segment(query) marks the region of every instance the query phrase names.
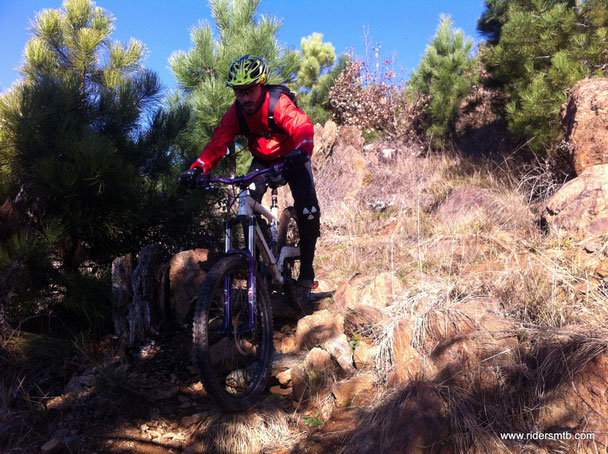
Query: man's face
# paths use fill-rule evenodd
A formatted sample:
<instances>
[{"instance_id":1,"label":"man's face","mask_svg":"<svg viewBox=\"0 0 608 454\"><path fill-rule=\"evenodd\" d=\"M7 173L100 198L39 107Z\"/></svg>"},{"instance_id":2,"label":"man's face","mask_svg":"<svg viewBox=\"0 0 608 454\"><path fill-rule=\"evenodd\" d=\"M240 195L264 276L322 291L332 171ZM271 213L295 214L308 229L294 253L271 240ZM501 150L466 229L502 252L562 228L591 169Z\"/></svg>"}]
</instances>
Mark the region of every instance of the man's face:
<instances>
[{"instance_id":1,"label":"man's face","mask_svg":"<svg viewBox=\"0 0 608 454\"><path fill-rule=\"evenodd\" d=\"M247 114L250 115L254 114L262 106L264 99L264 92L261 85L255 85L232 87L234 91L237 100Z\"/></svg>"}]
</instances>

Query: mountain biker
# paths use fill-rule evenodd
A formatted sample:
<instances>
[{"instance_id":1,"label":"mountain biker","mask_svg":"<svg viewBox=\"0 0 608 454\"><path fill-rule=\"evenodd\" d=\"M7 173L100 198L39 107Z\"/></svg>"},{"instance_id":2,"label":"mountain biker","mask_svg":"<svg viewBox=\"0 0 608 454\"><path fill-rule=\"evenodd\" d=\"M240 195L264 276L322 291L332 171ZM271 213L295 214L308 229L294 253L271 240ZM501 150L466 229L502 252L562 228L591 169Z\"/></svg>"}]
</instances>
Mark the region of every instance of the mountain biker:
<instances>
[{"instance_id":1,"label":"mountain biker","mask_svg":"<svg viewBox=\"0 0 608 454\"><path fill-rule=\"evenodd\" d=\"M284 176L291 190L297 215L297 221L300 240L300 274L297 282L298 286L309 288L314 287L314 274L313 263L316 241L320 234L320 214L309 157L312 155L314 128L308 116L293 103L289 96L283 93L279 97L274 108L274 121L277 127L273 128L269 125L269 108L271 101L271 95L266 84L268 77L268 70L262 58L246 55L233 62L230 68L226 85L233 89L236 100L226 113L199 157L180 177L180 181L192 189L201 174L209 172L225 155L228 147L233 141L236 135L247 132L248 146L253 158L248 174L284 162L285 166ZM250 186L250 195L259 203L267 189L266 181L257 181ZM239 116L245 119L248 131L241 131Z\"/></svg>"}]
</instances>

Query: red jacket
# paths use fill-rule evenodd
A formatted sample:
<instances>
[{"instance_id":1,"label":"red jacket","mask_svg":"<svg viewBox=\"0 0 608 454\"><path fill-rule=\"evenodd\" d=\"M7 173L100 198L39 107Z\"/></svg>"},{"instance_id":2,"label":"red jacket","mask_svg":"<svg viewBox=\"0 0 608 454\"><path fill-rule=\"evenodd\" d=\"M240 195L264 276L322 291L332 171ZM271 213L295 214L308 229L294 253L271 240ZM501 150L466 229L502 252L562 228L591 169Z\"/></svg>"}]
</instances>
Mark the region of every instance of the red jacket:
<instances>
[{"instance_id":1,"label":"red jacket","mask_svg":"<svg viewBox=\"0 0 608 454\"><path fill-rule=\"evenodd\" d=\"M275 109L275 123L286 133L279 133L273 132L270 139L250 135L248 139L249 150L255 156L269 162L279 162L287 153L300 148L312 156L314 129L312 123L306 114L295 106L288 96L282 94L276 104ZM236 135L240 134L240 129L236 111L236 101L224 115L220 124L215 130L211 139L197 160L191 167L202 167L207 171L211 170L227 152L227 148L233 141ZM250 116L243 112L250 132L262 134L271 130L268 126L268 109L270 97L270 93L266 92L264 102L259 110L254 114Z\"/></svg>"}]
</instances>

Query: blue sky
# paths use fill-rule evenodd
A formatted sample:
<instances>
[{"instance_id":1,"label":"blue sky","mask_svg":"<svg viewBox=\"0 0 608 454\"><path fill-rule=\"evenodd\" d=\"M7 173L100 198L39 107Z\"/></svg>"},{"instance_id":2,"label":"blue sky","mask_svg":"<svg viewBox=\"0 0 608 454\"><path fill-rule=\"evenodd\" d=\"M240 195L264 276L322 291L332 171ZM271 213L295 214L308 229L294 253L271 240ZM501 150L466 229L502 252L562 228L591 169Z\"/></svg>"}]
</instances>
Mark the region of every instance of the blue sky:
<instances>
[{"instance_id":1,"label":"blue sky","mask_svg":"<svg viewBox=\"0 0 608 454\"><path fill-rule=\"evenodd\" d=\"M300 39L315 32L323 33L325 42L332 42L338 56L352 47L359 56L365 53L363 26L367 29L372 42L382 45L382 55L386 57L395 56L395 70L403 69L407 75L416 67L437 27L441 13L451 15L455 26L464 30L465 34L477 41L476 23L483 10L483 0L439 0L426 2L418 0L309 0L305 1L273 0L262 0L258 13L273 15L284 20L278 38L281 43L293 49L300 49ZM150 53L145 65L158 73L166 88L175 87L175 79L168 68L168 58L176 50L188 50L192 45L190 41L190 29L202 20L210 20L210 10L206 0L98 0L96 4L110 11L116 18L113 39L125 42L132 37L145 43ZM45 8L60 8L63 0L0 0L0 41L2 48L0 55L0 92L5 91L19 76L17 69L21 61L23 48L29 38L28 27L36 12Z\"/></svg>"}]
</instances>

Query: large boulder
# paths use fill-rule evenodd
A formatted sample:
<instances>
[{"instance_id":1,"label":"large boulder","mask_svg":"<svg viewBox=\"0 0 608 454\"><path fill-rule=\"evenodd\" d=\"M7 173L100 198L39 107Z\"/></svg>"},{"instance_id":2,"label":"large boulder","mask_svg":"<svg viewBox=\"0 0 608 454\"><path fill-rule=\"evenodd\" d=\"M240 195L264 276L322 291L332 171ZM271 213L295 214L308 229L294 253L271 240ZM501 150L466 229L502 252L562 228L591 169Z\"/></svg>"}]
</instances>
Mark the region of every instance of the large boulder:
<instances>
[{"instance_id":1,"label":"large boulder","mask_svg":"<svg viewBox=\"0 0 608 454\"><path fill-rule=\"evenodd\" d=\"M343 126L339 130L331 153L317 169L315 176L317 183L317 193L319 200L323 201L322 209L327 213L332 212L332 214L341 209L345 200L353 200L362 187L370 183L372 179L369 169L368 160L363 153L363 147L364 141L359 130L352 126Z\"/></svg>"},{"instance_id":2,"label":"large boulder","mask_svg":"<svg viewBox=\"0 0 608 454\"><path fill-rule=\"evenodd\" d=\"M336 291L334 298L337 308L356 310L360 306L383 308L390 306L393 302L401 297L404 291L404 287L399 278L392 272L381 272L371 279L359 274L356 275L341 285Z\"/></svg>"},{"instance_id":3,"label":"large boulder","mask_svg":"<svg viewBox=\"0 0 608 454\"><path fill-rule=\"evenodd\" d=\"M344 332L344 319L341 315L325 310L321 310L300 319L297 324L295 338L296 350L300 350L313 347L318 344L321 344L336 336L341 336Z\"/></svg>"},{"instance_id":4,"label":"large boulder","mask_svg":"<svg viewBox=\"0 0 608 454\"><path fill-rule=\"evenodd\" d=\"M584 170L592 166L602 164L608 164L608 78L584 79L576 83L571 89L567 100L561 110L562 123L565 130L565 138L569 145L569 149L576 174L580 175Z\"/></svg>"},{"instance_id":5,"label":"large boulder","mask_svg":"<svg viewBox=\"0 0 608 454\"><path fill-rule=\"evenodd\" d=\"M608 164L593 166L584 171L581 175L565 184L556 194L548 200L543 214L543 218L551 230L557 232L561 231L565 232L574 238L583 238L587 236L596 236L608 233Z\"/></svg>"},{"instance_id":6,"label":"large boulder","mask_svg":"<svg viewBox=\"0 0 608 454\"><path fill-rule=\"evenodd\" d=\"M314 148L312 158L312 162L313 170L316 171L321 168L328 157L330 155L338 134L338 127L332 120L328 120L324 126L317 124L314 127Z\"/></svg>"},{"instance_id":7,"label":"large boulder","mask_svg":"<svg viewBox=\"0 0 608 454\"><path fill-rule=\"evenodd\" d=\"M185 322L192 311L193 305L198 296L200 288L206 275L213 263L212 257L207 249L195 249L193 250L183 251L173 256L169 264L169 276L172 308L175 320L179 322Z\"/></svg>"}]
</instances>

